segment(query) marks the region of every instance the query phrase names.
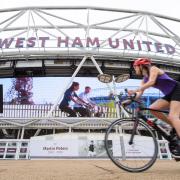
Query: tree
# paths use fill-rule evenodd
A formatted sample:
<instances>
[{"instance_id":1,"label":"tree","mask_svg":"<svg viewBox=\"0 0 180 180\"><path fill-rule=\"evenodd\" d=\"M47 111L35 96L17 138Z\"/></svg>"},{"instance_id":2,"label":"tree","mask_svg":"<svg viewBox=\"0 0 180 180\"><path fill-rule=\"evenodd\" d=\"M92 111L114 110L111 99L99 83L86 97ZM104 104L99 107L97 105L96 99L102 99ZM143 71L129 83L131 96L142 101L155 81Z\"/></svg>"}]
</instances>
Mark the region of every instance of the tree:
<instances>
[{"instance_id":1,"label":"tree","mask_svg":"<svg viewBox=\"0 0 180 180\"><path fill-rule=\"evenodd\" d=\"M12 86L8 92L7 94L11 104L34 104L33 100L32 99L33 93L31 91L33 87L33 79L30 77L21 77L23 78L18 78L12 79Z\"/></svg>"}]
</instances>

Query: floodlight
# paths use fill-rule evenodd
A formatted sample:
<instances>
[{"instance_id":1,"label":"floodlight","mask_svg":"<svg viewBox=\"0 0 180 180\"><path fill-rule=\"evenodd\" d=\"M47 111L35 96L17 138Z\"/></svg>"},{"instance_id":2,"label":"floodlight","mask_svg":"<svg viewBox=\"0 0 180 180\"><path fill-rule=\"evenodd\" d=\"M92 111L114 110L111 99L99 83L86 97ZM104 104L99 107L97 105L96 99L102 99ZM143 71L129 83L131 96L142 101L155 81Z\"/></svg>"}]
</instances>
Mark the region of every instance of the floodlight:
<instances>
[{"instance_id":1,"label":"floodlight","mask_svg":"<svg viewBox=\"0 0 180 180\"><path fill-rule=\"evenodd\" d=\"M104 83L108 83L112 82L112 76L108 74L99 74L97 77L99 81Z\"/></svg>"},{"instance_id":2,"label":"floodlight","mask_svg":"<svg viewBox=\"0 0 180 180\"><path fill-rule=\"evenodd\" d=\"M123 74L121 75L120 75L115 78L115 82L118 83L124 82L125 81L129 79L130 77L130 75L128 74Z\"/></svg>"}]
</instances>

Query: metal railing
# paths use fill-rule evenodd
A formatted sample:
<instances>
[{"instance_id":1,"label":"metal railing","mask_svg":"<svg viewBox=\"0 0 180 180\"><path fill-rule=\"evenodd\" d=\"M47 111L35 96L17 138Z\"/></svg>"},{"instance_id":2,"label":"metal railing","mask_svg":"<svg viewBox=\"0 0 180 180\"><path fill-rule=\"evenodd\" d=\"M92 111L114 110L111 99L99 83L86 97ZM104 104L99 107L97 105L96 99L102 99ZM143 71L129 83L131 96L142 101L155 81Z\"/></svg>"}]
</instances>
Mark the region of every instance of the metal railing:
<instances>
[{"instance_id":1,"label":"metal railing","mask_svg":"<svg viewBox=\"0 0 180 180\"><path fill-rule=\"evenodd\" d=\"M11 118L41 118L46 117L46 116L51 109L51 107L54 105L48 104L38 104L34 105L3 105L3 110L2 117ZM109 118L114 117L112 118L117 117L116 109L114 108L109 107L105 106L98 106L98 108L96 108L94 113L92 113L92 117L96 117L95 116L96 113L100 113L102 115L99 117ZM54 111L52 111L51 117L58 117L60 118L67 117L67 114L61 111L58 106L56 107L55 107Z\"/></svg>"}]
</instances>

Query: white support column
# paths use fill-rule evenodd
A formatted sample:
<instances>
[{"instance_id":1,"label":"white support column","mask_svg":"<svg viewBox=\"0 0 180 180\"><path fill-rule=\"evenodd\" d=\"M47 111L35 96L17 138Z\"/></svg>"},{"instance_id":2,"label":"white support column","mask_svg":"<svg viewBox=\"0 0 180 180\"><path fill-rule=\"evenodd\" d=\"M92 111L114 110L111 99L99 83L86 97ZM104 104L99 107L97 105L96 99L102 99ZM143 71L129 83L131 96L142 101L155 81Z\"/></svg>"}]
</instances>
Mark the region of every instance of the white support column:
<instances>
[{"instance_id":1,"label":"white support column","mask_svg":"<svg viewBox=\"0 0 180 180\"><path fill-rule=\"evenodd\" d=\"M118 131L121 135L123 133L123 131L121 126L117 127L119 128Z\"/></svg>"},{"instance_id":2,"label":"white support column","mask_svg":"<svg viewBox=\"0 0 180 180\"><path fill-rule=\"evenodd\" d=\"M23 126L21 134L21 139L23 139L24 135L24 130L25 130Z\"/></svg>"},{"instance_id":3,"label":"white support column","mask_svg":"<svg viewBox=\"0 0 180 180\"><path fill-rule=\"evenodd\" d=\"M37 129L37 130L34 135L34 136L38 136L41 130L42 129Z\"/></svg>"},{"instance_id":4,"label":"white support column","mask_svg":"<svg viewBox=\"0 0 180 180\"><path fill-rule=\"evenodd\" d=\"M22 142L21 141L17 141L16 144L16 150L15 157L16 161L18 158L19 160L20 148Z\"/></svg>"},{"instance_id":5,"label":"white support column","mask_svg":"<svg viewBox=\"0 0 180 180\"><path fill-rule=\"evenodd\" d=\"M100 74L104 74L103 73L101 69L97 63L94 57L92 56L90 57L94 64Z\"/></svg>"},{"instance_id":6,"label":"white support column","mask_svg":"<svg viewBox=\"0 0 180 180\"><path fill-rule=\"evenodd\" d=\"M86 31L85 38L86 40L88 36L89 38L89 32L90 28L89 23L89 9L87 9L87 26Z\"/></svg>"},{"instance_id":7,"label":"white support column","mask_svg":"<svg viewBox=\"0 0 180 180\"><path fill-rule=\"evenodd\" d=\"M6 159L7 150L8 146L8 142L6 140L5 150L3 155L3 159Z\"/></svg>"},{"instance_id":8,"label":"white support column","mask_svg":"<svg viewBox=\"0 0 180 180\"><path fill-rule=\"evenodd\" d=\"M113 77L113 84L115 99L115 105L116 109L117 117L120 118L120 112L119 103L118 105L119 100L117 94L116 86L114 76Z\"/></svg>"},{"instance_id":9,"label":"white support column","mask_svg":"<svg viewBox=\"0 0 180 180\"><path fill-rule=\"evenodd\" d=\"M19 128L17 138L18 140L20 137L21 128L20 130Z\"/></svg>"},{"instance_id":10,"label":"white support column","mask_svg":"<svg viewBox=\"0 0 180 180\"><path fill-rule=\"evenodd\" d=\"M6 129L2 129L2 131L4 135L8 135L8 131L7 133Z\"/></svg>"},{"instance_id":11,"label":"white support column","mask_svg":"<svg viewBox=\"0 0 180 180\"><path fill-rule=\"evenodd\" d=\"M73 132L72 131L72 127L70 125L69 127L69 133Z\"/></svg>"},{"instance_id":12,"label":"white support column","mask_svg":"<svg viewBox=\"0 0 180 180\"><path fill-rule=\"evenodd\" d=\"M95 66L100 74L104 74L103 73L101 69L93 56L90 57ZM107 87L111 90L109 91L112 91L112 89L109 84L110 83L107 83Z\"/></svg>"}]
</instances>

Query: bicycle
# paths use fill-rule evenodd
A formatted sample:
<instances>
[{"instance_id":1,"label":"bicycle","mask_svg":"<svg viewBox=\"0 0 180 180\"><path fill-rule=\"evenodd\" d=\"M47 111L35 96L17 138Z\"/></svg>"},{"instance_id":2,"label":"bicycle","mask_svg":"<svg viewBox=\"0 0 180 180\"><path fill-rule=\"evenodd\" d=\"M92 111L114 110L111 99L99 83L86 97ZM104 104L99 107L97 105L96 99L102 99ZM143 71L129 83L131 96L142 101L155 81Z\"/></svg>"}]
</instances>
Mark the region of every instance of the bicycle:
<instances>
[{"instance_id":1,"label":"bicycle","mask_svg":"<svg viewBox=\"0 0 180 180\"><path fill-rule=\"evenodd\" d=\"M82 103L78 105L81 107L75 108L74 108L75 110L78 114L78 116L82 117L84 117L80 114L84 114L85 117L101 117L103 113L101 108L99 107L101 106L93 105L92 105L88 103ZM80 112L81 110L81 113Z\"/></svg>"},{"instance_id":2,"label":"bicycle","mask_svg":"<svg viewBox=\"0 0 180 180\"><path fill-rule=\"evenodd\" d=\"M150 111L151 110L165 113L169 113L166 111L161 111L148 108L144 107L141 101L135 100L135 96L129 96L128 99L131 103L135 103L137 107L135 112L130 118L126 118L118 119L111 123L108 128L105 135L105 148L109 158L111 159L114 164L120 168L129 172L141 172L146 170L154 164L157 159L158 155L158 144L157 140L155 136L155 131L157 132L169 142L170 152L174 146L171 142L172 138L171 134L164 130L161 126L156 123L158 121L152 121L147 118L142 112L146 110ZM130 113L125 107L123 108L129 113ZM116 104L118 102L116 98ZM177 157L174 156L177 161Z\"/></svg>"}]
</instances>

